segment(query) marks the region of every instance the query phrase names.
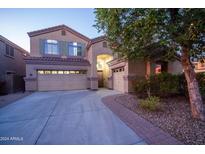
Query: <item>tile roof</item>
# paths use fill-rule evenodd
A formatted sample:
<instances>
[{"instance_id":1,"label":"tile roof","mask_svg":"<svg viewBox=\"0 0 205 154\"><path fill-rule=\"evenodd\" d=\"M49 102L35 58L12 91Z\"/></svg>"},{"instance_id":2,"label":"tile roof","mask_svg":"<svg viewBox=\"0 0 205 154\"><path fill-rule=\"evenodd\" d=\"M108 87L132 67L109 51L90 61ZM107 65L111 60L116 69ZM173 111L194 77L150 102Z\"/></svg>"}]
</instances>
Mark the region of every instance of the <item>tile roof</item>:
<instances>
[{"instance_id":1,"label":"tile roof","mask_svg":"<svg viewBox=\"0 0 205 154\"><path fill-rule=\"evenodd\" d=\"M11 41L1 35L0 36L0 41L2 41L7 44L13 47L14 48L15 48L21 52L27 55L29 55L29 52L24 49Z\"/></svg>"},{"instance_id":2,"label":"tile roof","mask_svg":"<svg viewBox=\"0 0 205 154\"><path fill-rule=\"evenodd\" d=\"M90 64L88 60L82 58L76 57L60 58L62 57L29 57L24 59L27 65L28 64L35 64L56 65L63 65L80 66L89 66Z\"/></svg>"},{"instance_id":3,"label":"tile roof","mask_svg":"<svg viewBox=\"0 0 205 154\"><path fill-rule=\"evenodd\" d=\"M82 34L67 26L63 24L64 25L60 25L47 28L43 29L30 32L28 32L28 35L31 37L47 33L59 30L62 30L63 29L68 31L75 35L76 35L81 38L87 41L91 41L89 40L91 39L86 36Z\"/></svg>"},{"instance_id":4,"label":"tile roof","mask_svg":"<svg viewBox=\"0 0 205 154\"><path fill-rule=\"evenodd\" d=\"M87 46L87 48L90 48L91 45L105 40L107 39L105 35L101 36L91 39Z\"/></svg>"},{"instance_id":5,"label":"tile roof","mask_svg":"<svg viewBox=\"0 0 205 154\"><path fill-rule=\"evenodd\" d=\"M105 35L103 35L92 39L91 42L91 44L97 43L98 42L103 41L107 39Z\"/></svg>"},{"instance_id":6,"label":"tile roof","mask_svg":"<svg viewBox=\"0 0 205 154\"><path fill-rule=\"evenodd\" d=\"M56 31L64 29L62 30L66 30L79 37L87 41L88 41L88 45L87 48L88 48L93 44L98 43L98 42L106 40L106 36L105 35L101 36L91 39L84 35L65 25L63 24L64 25L60 25L47 28L43 29L30 32L28 32L28 35L31 37L36 36L47 33Z\"/></svg>"}]
</instances>

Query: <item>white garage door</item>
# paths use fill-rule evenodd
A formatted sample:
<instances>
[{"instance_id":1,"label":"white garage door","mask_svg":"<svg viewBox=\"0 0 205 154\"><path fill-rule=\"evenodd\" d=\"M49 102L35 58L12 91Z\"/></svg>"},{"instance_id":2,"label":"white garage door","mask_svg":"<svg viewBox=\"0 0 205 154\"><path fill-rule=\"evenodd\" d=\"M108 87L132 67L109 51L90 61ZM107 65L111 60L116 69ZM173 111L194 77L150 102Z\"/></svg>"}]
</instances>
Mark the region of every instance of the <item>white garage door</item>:
<instances>
[{"instance_id":1,"label":"white garage door","mask_svg":"<svg viewBox=\"0 0 205 154\"><path fill-rule=\"evenodd\" d=\"M113 70L113 89L121 92L124 92L124 78L123 80L124 72L124 68L121 68Z\"/></svg>"},{"instance_id":2,"label":"white garage door","mask_svg":"<svg viewBox=\"0 0 205 154\"><path fill-rule=\"evenodd\" d=\"M83 89L87 89L87 76L85 72L77 71L45 71L41 70L39 71L38 72L38 89L39 91L43 91L62 90L72 90Z\"/></svg>"}]
</instances>

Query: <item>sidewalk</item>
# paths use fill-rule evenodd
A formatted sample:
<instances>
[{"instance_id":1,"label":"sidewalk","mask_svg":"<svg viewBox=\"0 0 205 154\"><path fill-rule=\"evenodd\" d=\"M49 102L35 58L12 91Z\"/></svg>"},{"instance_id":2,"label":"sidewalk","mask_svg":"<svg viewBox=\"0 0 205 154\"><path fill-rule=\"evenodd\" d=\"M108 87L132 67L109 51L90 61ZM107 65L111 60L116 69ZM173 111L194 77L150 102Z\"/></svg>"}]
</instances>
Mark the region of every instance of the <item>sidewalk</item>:
<instances>
[{"instance_id":1,"label":"sidewalk","mask_svg":"<svg viewBox=\"0 0 205 154\"><path fill-rule=\"evenodd\" d=\"M0 96L0 108L1 108L12 103L13 102L17 101L18 100L31 94L31 92L23 92L25 93L21 92L17 92L19 93L14 93L6 95Z\"/></svg>"},{"instance_id":2,"label":"sidewalk","mask_svg":"<svg viewBox=\"0 0 205 154\"><path fill-rule=\"evenodd\" d=\"M115 99L117 95L111 95L113 96L104 97L102 100L103 103L113 112L128 126L139 136L147 143L153 145L177 145L184 144L182 143L173 137L169 134L165 132L161 129L155 126L148 121L141 117L135 113L126 108L122 105L116 102Z\"/></svg>"}]
</instances>

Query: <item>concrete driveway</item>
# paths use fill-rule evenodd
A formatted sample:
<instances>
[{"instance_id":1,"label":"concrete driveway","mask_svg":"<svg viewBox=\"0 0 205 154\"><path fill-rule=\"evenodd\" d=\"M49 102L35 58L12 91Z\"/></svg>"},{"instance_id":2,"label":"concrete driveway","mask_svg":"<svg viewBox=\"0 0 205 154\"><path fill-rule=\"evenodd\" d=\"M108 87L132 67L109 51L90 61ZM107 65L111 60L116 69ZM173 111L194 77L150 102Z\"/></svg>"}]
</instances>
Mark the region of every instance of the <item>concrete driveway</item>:
<instances>
[{"instance_id":1,"label":"concrete driveway","mask_svg":"<svg viewBox=\"0 0 205 154\"><path fill-rule=\"evenodd\" d=\"M147 144L128 127L114 114L100 101L102 97L115 94L119 92L108 90L91 91L85 90L80 90L76 91L66 91L44 92L36 92L13 103L0 109L0 144Z\"/></svg>"}]
</instances>

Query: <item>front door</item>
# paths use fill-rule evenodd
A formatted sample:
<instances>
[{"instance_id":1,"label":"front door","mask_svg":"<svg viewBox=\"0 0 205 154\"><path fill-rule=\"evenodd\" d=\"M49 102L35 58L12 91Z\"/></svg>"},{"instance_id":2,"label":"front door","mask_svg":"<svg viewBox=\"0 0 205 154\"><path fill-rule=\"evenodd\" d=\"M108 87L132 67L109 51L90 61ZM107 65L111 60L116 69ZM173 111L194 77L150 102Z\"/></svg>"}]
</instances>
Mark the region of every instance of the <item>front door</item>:
<instances>
[{"instance_id":1,"label":"front door","mask_svg":"<svg viewBox=\"0 0 205 154\"><path fill-rule=\"evenodd\" d=\"M97 71L98 77L98 87L103 87L103 71L99 70Z\"/></svg>"}]
</instances>

